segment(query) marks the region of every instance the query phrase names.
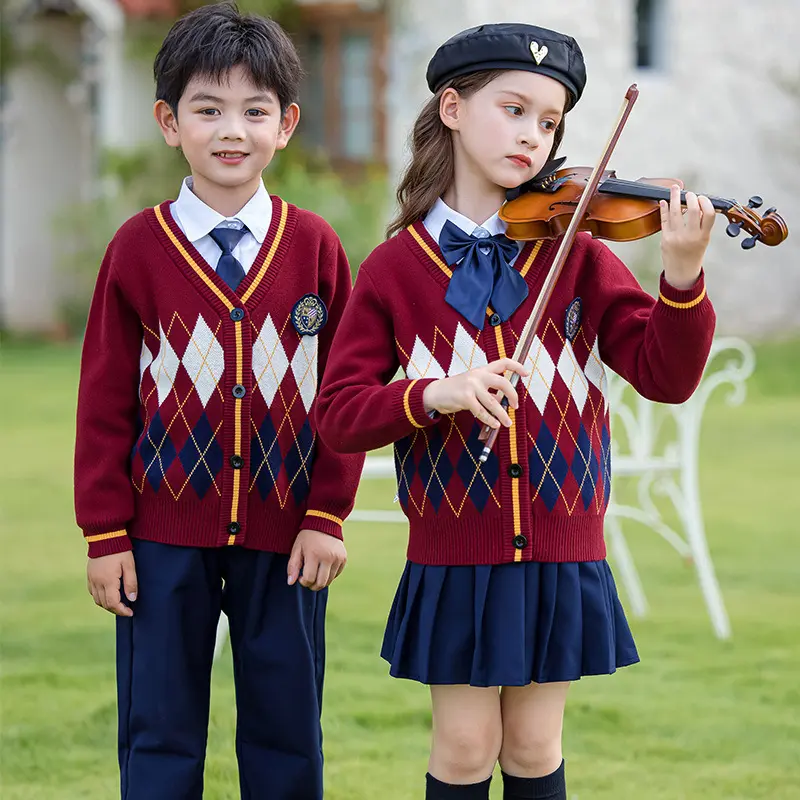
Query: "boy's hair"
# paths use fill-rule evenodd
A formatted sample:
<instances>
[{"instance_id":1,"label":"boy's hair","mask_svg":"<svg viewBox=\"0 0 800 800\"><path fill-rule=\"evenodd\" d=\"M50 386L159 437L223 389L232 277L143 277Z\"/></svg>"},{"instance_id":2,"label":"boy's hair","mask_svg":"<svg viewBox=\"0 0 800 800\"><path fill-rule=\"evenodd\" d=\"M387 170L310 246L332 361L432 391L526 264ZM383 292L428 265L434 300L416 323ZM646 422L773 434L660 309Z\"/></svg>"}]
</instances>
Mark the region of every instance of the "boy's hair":
<instances>
[{"instance_id":1,"label":"boy's hair","mask_svg":"<svg viewBox=\"0 0 800 800\"><path fill-rule=\"evenodd\" d=\"M446 88L453 88L464 98L470 97L500 75L504 70L485 70L458 77L441 87L423 108L414 125L411 137L411 161L404 173L397 190L398 214L385 231L388 238L427 215L438 199L449 189L455 178L455 161L451 131L443 123L439 114L440 99ZM550 158L554 156L563 139L565 124L563 118L555 131Z\"/></svg>"},{"instance_id":2,"label":"boy's hair","mask_svg":"<svg viewBox=\"0 0 800 800\"><path fill-rule=\"evenodd\" d=\"M297 102L303 71L297 51L285 31L273 20L253 14L241 14L234 3L224 2L202 6L178 19L168 33L155 59L154 68L157 100L163 100L176 114L179 101L192 77L201 76L220 81L234 67L241 66L249 73L253 82L259 89L273 91L277 96L283 114L291 103Z\"/></svg>"}]
</instances>

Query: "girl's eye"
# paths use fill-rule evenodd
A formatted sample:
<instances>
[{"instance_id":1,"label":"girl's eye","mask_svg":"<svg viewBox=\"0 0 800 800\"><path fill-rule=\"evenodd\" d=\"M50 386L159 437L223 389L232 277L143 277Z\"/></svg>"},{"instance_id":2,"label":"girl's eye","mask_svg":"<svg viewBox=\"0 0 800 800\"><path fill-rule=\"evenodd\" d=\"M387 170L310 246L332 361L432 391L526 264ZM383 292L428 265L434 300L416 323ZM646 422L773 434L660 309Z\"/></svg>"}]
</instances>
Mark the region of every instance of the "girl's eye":
<instances>
[{"instance_id":1,"label":"girl's eye","mask_svg":"<svg viewBox=\"0 0 800 800\"><path fill-rule=\"evenodd\" d=\"M551 120L546 120L542 122L542 125L547 132L554 132L557 127L556 123Z\"/></svg>"},{"instance_id":2,"label":"girl's eye","mask_svg":"<svg viewBox=\"0 0 800 800\"><path fill-rule=\"evenodd\" d=\"M524 113L520 106L508 105L503 107L511 114L515 116L520 116Z\"/></svg>"}]
</instances>

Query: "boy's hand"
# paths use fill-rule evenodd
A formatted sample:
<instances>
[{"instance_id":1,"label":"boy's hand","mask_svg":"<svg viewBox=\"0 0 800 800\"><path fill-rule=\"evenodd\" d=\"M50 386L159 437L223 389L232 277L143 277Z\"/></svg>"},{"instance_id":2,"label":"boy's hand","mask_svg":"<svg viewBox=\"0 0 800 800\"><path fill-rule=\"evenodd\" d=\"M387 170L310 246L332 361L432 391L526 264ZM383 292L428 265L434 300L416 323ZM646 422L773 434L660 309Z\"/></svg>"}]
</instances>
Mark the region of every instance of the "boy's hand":
<instances>
[{"instance_id":1,"label":"boy's hand","mask_svg":"<svg viewBox=\"0 0 800 800\"><path fill-rule=\"evenodd\" d=\"M507 397L512 408L518 408L519 402L518 395L509 380L503 376L506 371L516 372L522 377L526 377L529 373L522 365L508 358L502 358L483 367L472 369L459 375L434 381L425 388L423 395L423 403L426 411L435 410L443 414L452 413L463 410L470 410L478 421L493 428L499 428L501 423L507 427L511 427L511 419L491 389L500 390Z\"/></svg>"},{"instance_id":2,"label":"boy's hand","mask_svg":"<svg viewBox=\"0 0 800 800\"><path fill-rule=\"evenodd\" d=\"M347 560L346 550L342 541L332 536L318 531L305 529L300 532L295 541L288 564L288 584L293 585L298 579L302 586L318 591L330 585L343 570Z\"/></svg>"},{"instance_id":3,"label":"boy's hand","mask_svg":"<svg viewBox=\"0 0 800 800\"><path fill-rule=\"evenodd\" d=\"M661 226L662 230L661 248L664 271L667 282L677 289L690 289L698 279L716 216L712 203L707 197L696 195L690 192L686 192L686 214L683 213L680 197L680 188L676 185L672 185L669 206L664 200L660 201Z\"/></svg>"},{"instance_id":4,"label":"boy's hand","mask_svg":"<svg viewBox=\"0 0 800 800\"><path fill-rule=\"evenodd\" d=\"M135 601L138 589L134 558L131 550L88 560L87 571L87 587L96 604L119 616L132 616L134 611L122 602L120 590L121 579L125 596L131 601Z\"/></svg>"}]
</instances>

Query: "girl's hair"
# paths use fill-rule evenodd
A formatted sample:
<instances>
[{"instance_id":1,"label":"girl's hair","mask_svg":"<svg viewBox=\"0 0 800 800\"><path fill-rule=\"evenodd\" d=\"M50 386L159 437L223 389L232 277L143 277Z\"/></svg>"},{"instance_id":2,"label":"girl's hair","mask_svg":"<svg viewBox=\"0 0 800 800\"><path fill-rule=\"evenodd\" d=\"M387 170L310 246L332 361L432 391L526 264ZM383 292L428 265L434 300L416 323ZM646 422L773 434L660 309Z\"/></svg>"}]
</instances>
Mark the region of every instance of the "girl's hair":
<instances>
[{"instance_id":1,"label":"girl's hair","mask_svg":"<svg viewBox=\"0 0 800 800\"><path fill-rule=\"evenodd\" d=\"M427 214L436 202L450 187L454 179L455 162L451 132L440 119L439 110L441 96L447 88L453 88L461 97L468 98L484 87L501 74L504 70L485 70L454 78L451 82L440 88L424 107L416 120L411 137L411 161L404 173L396 194L400 209L398 214L388 227L386 233L387 239ZM550 158L555 155L563 139L565 125L563 117L555 132Z\"/></svg>"}]
</instances>

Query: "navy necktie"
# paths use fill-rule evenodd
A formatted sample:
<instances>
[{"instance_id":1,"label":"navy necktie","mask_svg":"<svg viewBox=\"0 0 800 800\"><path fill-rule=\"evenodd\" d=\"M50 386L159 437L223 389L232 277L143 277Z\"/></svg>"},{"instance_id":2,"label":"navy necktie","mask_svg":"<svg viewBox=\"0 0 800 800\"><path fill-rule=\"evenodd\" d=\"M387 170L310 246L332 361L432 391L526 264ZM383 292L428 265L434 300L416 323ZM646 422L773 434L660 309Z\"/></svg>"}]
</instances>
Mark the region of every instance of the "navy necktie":
<instances>
[{"instance_id":1,"label":"navy necktie","mask_svg":"<svg viewBox=\"0 0 800 800\"><path fill-rule=\"evenodd\" d=\"M447 219L440 235L439 245L445 260L453 269L445 299L458 312L479 329L483 329L487 307L491 305L502 321L506 321L528 295L528 287L524 278L507 263L518 253L517 245L503 234L482 238L467 234L452 222Z\"/></svg>"},{"instance_id":2,"label":"navy necktie","mask_svg":"<svg viewBox=\"0 0 800 800\"><path fill-rule=\"evenodd\" d=\"M240 229L218 226L208 233L223 252L217 264L216 271L234 293L245 275L243 265L231 254L233 250L247 231L246 226Z\"/></svg>"}]
</instances>

